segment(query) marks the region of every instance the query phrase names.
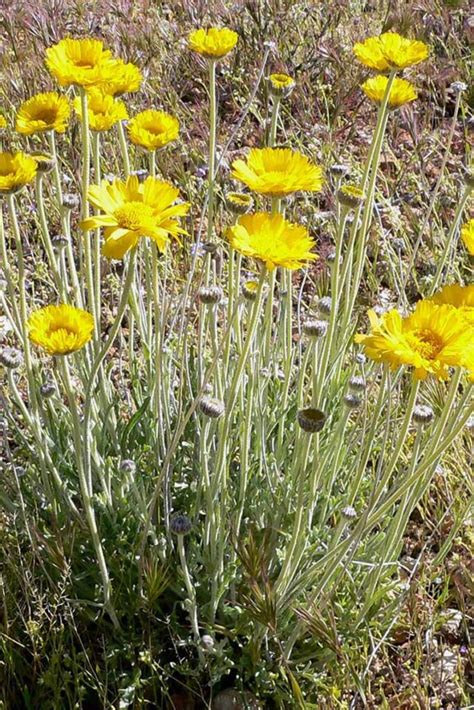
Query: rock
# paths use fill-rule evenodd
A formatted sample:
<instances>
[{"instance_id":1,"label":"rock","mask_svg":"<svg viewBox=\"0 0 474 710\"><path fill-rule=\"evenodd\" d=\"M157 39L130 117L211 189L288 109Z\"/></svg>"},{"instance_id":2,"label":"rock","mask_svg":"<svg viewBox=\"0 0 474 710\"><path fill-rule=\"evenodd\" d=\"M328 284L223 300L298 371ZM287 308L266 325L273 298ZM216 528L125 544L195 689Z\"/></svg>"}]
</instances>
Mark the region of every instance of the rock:
<instances>
[{"instance_id":1,"label":"rock","mask_svg":"<svg viewBox=\"0 0 474 710\"><path fill-rule=\"evenodd\" d=\"M452 636L457 636L459 633L463 618L463 615L461 611L457 609L448 608L443 614L443 622L441 628L441 632L447 635Z\"/></svg>"},{"instance_id":2,"label":"rock","mask_svg":"<svg viewBox=\"0 0 474 710\"><path fill-rule=\"evenodd\" d=\"M432 676L432 682L437 685L442 685L453 679L456 674L458 666L458 654L447 647L443 652L440 659L433 664L431 678Z\"/></svg>"}]
</instances>

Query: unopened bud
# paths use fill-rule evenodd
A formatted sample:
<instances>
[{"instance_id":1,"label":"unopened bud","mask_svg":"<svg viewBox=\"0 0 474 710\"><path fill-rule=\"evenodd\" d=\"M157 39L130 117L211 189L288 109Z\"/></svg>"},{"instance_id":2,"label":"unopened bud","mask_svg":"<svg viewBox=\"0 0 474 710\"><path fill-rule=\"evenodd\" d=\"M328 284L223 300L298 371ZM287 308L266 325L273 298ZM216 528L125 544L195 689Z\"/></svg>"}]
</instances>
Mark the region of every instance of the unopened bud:
<instances>
[{"instance_id":1,"label":"unopened bud","mask_svg":"<svg viewBox=\"0 0 474 710\"><path fill-rule=\"evenodd\" d=\"M434 415L433 410L430 406L424 405L416 405L413 411L413 420L418 424L426 425L430 423L433 419Z\"/></svg>"},{"instance_id":2,"label":"unopened bud","mask_svg":"<svg viewBox=\"0 0 474 710\"><path fill-rule=\"evenodd\" d=\"M198 290L198 295L200 302L207 305L211 305L219 303L223 297L223 293L222 289L218 286L214 285L215 286L203 286Z\"/></svg>"},{"instance_id":3,"label":"unopened bud","mask_svg":"<svg viewBox=\"0 0 474 710\"><path fill-rule=\"evenodd\" d=\"M321 410L313 408L307 408L298 411L297 419L300 426L306 433L315 433L319 432L323 429L326 419L326 415Z\"/></svg>"},{"instance_id":4,"label":"unopened bud","mask_svg":"<svg viewBox=\"0 0 474 710\"><path fill-rule=\"evenodd\" d=\"M170 521L170 528L171 532L177 535L185 535L189 533L192 529L192 523L189 517L183 514L176 514Z\"/></svg>"},{"instance_id":5,"label":"unopened bud","mask_svg":"<svg viewBox=\"0 0 474 710\"><path fill-rule=\"evenodd\" d=\"M6 347L0 350L0 364L4 366L5 368L13 370L21 366L23 361L23 357L22 353L18 350L14 348L10 347Z\"/></svg>"},{"instance_id":6,"label":"unopened bud","mask_svg":"<svg viewBox=\"0 0 474 710\"><path fill-rule=\"evenodd\" d=\"M208 397L206 396L201 398L199 405L200 411L206 416L213 418L219 418L224 413L225 409L224 403L216 398Z\"/></svg>"},{"instance_id":7,"label":"unopened bud","mask_svg":"<svg viewBox=\"0 0 474 710\"><path fill-rule=\"evenodd\" d=\"M304 334L310 337L321 337L325 335L327 331L328 326L327 321L320 320L316 319L309 319L304 322L302 328Z\"/></svg>"}]
</instances>

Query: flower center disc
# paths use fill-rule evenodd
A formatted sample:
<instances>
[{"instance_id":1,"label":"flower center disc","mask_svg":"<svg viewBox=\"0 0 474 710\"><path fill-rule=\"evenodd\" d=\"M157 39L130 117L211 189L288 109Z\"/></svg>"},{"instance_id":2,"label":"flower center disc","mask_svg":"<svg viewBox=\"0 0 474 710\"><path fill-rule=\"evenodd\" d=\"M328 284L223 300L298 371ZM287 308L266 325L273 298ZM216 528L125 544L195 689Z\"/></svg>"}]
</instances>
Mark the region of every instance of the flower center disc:
<instances>
[{"instance_id":1,"label":"flower center disc","mask_svg":"<svg viewBox=\"0 0 474 710\"><path fill-rule=\"evenodd\" d=\"M131 230L137 230L143 221L143 216L151 216L149 207L140 202L131 202L114 211L114 215L120 228Z\"/></svg>"},{"instance_id":2,"label":"flower center disc","mask_svg":"<svg viewBox=\"0 0 474 710\"><path fill-rule=\"evenodd\" d=\"M443 340L434 332L428 329L421 329L409 334L409 340L411 347L424 358L430 360L434 360L444 346Z\"/></svg>"}]
</instances>

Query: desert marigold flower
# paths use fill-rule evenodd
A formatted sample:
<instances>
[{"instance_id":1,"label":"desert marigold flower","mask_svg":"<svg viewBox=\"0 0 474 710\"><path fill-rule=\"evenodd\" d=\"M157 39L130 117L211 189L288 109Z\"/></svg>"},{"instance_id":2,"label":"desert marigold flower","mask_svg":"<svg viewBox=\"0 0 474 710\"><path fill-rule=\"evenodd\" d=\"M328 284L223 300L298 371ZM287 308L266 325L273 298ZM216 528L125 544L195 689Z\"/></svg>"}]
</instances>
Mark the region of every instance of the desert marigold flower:
<instances>
[{"instance_id":1,"label":"desert marigold flower","mask_svg":"<svg viewBox=\"0 0 474 710\"><path fill-rule=\"evenodd\" d=\"M131 142L152 151L157 150L162 148L172 141L176 140L179 134L179 120L165 112L152 109L148 109L138 114L129 121L127 128Z\"/></svg>"},{"instance_id":2,"label":"desert marigold flower","mask_svg":"<svg viewBox=\"0 0 474 710\"><path fill-rule=\"evenodd\" d=\"M305 156L300 153L289 149L269 148L263 149L251 149L246 161L240 159L233 162L232 176L242 182L255 192L273 197L282 197L300 191L318 192L323 184L322 171L320 167L314 164Z\"/></svg>"},{"instance_id":3,"label":"desert marigold flower","mask_svg":"<svg viewBox=\"0 0 474 710\"><path fill-rule=\"evenodd\" d=\"M88 102L87 101L89 128L93 131L99 132L109 130L117 122L128 118L127 108L123 102L119 100L115 100L113 96L103 93L101 89L94 88L87 92ZM74 108L78 116L82 118L82 105L80 97L76 97L74 101Z\"/></svg>"},{"instance_id":4,"label":"desert marigold flower","mask_svg":"<svg viewBox=\"0 0 474 710\"><path fill-rule=\"evenodd\" d=\"M471 219L461 227L461 238L466 248L470 255L474 255L474 219Z\"/></svg>"},{"instance_id":5,"label":"desert marigold flower","mask_svg":"<svg viewBox=\"0 0 474 710\"><path fill-rule=\"evenodd\" d=\"M197 29L190 33L188 37L188 44L189 48L207 58L216 60L225 56L234 48L238 40L238 34L232 30L225 28L220 28L212 27L208 29Z\"/></svg>"},{"instance_id":6,"label":"desert marigold flower","mask_svg":"<svg viewBox=\"0 0 474 710\"><path fill-rule=\"evenodd\" d=\"M423 61L428 57L429 51L429 47L423 42L409 39L393 32L387 32L378 36L369 38L362 42L355 44L353 50L355 55L360 62L366 66L372 69L383 72L392 69L403 69L417 64Z\"/></svg>"},{"instance_id":7,"label":"desert marigold flower","mask_svg":"<svg viewBox=\"0 0 474 710\"><path fill-rule=\"evenodd\" d=\"M187 233L180 228L176 218L188 214L189 203L176 203L180 191L167 182L151 177L140 183L137 176L131 176L125 181L115 180L112 184L105 180L99 185L92 185L88 192L88 200L104 213L85 219L81 224L83 231L103 227L105 242L102 249L104 256L115 259L122 259L126 252L135 247L141 237L149 237L156 243L160 251L164 250L169 240L169 235L176 236Z\"/></svg>"},{"instance_id":8,"label":"desert marigold flower","mask_svg":"<svg viewBox=\"0 0 474 710\"><path fill-rule=\"evenodd\" d=\"M6 119L1 113L0 116L0 129L2 129L6 128L8 124Z\"/></svg>"},{"instance_id":9,"label":"desert marigold flower","mask_svg":"<svg viewBox=\"0 0 474 710\"><path fill-rule=\"evenodd\" d=\"M81 349L92 337L94 326L94 320L91 314L83 310L67 304L47 306L32 313L28 320L28 334L31 341L44 349L51 355L66 355Z\"/></svg>"},{"instance_id":10,"label":"desert marigold flower","mask_svg":"<svg viewBox=\"0 0 474 710\"><path fill-rule=\"evenodd\" d=\"M5 152L0 152L0 194L10 194L16 192L32 181L36 174L37 170L37 162L33 157L29 156L22 152L15 153Z\"/></svg>"},{"instance_id":11,"label":"desert marigold flower","mask_svg":"<svg viewBox=\"0 0 474 710\"><path fill-rule=\"evenodd\" d=\"M414 379L425 379L430 373L439 379L448 379L448 368L457 366L466 367L472 371L474 360L474 340L470 331L461 317L452 306L435 304L429 301L419 301L414 312L405 318L396 310L391 310L378 318L374 311L369 311L371 330L370 335L357 335L355 341L364 345L366 354L374 360L388 363L393 370L402 365L414 367Z\"/></svg>"},{"instance_id":12,"label":"desert marigold flower","mask_svg":"<svg viewBox=\"0 0 474 710\"><path fill-rule=\"evenodd\" d=\"M474 328L474 284L463 286L456 284L443 287L440 292L433 295L430 300L437 304L443 304L450 305L457 309L458 313L466 322L470 326ZM474 339L474 331L472 336Z\"/></svg>"},{"instance_id":13,"label":"desert marigold flower","mask_svg":"<svg viewBox=\"0 0 474 710\"><path fill-rule=\"evenodd\" d=\"M269 75L267 79L269 88L270 94L276 98L283 98L289 96L295 86L295 79L284 73L274 73Z\"/></svg>"},{"instance_id":14,"label":"desert marigold flower","mask_svg":"<svg viewBox=\"0 0 474 710\"><path fill-rule=\"evenodd\" d=\"M110 75L99 87L104 93L114 96L120 96L126 93L132 93L139 89L143 79L140 69L133 63L127 63L120 59L113 59L109 65Z\"/></svg>"},{"instance_id":15,"label":"desert marigold flower","mask_svg":"<svg viewBox=\"0 0 474 710\"><path fill-rule=\"evenodd\" d=\"M301 268L306 261L318 258L311 250L315 244L305 227L288 222L279 214L256 213L241 216L236 224L228 229L228 238L233 248L245 256L252 257L264 263L268 269L272 270L279 266L292 270Z\"/></svg>"},{"instance_id":16,"label":"desert marigold flower","mask_svg":"<svg viewBox=\"0 0 474 710\"><path fill-rule=\"evenodd\" d=\"M405 104L417 99L417 93L414 86L408 81L400 78L395 78L391 87L388 100L388 106L393 109L397 108ZM362 89L368 98L377 103L382 103L384 98L388 82L388 77L382 75L378 75L365 81L361 86Z\"/></svg>"},{"instance_id":17,"label":"desert marigold flower","mask_svg":"<svg viewBox=\"0 0 474 710\"><path fill-rule=\"evenodd\" d=\"M46 50L46 65L61 86L77 85L88 88L106 83L113 78L114 68L114 60L109 50L105 50L102 41L93 39L76 39L66 38Z\"/></svg>"},{"instance_id":18,"label":"desert marigold flower","mask_svg":"<svg viewBox=\"0 0 474 710\"><path fill-rule=\"evenodd\" d=\"M19 133L27 135L48 131L54 131L59 133L63 133L67 127L70 115L70 104L66 97L54 92L46 92L37 94L21 104L16 116L15 130Z\"/></svg>"}]
</instances>

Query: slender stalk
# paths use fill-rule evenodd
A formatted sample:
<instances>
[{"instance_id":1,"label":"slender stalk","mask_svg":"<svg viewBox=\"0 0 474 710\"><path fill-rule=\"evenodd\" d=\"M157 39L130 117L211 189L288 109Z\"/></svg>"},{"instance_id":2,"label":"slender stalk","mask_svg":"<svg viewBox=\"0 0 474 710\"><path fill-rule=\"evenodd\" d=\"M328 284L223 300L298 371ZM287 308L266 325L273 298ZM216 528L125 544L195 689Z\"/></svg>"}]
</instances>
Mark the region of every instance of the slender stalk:
<instances>
[{"instance_id":1,"label":"slender stalk","mask_svg":"<svg viewBox=\"0 0 474 710\"><path fill-rule=\"evenodd\" d=\"M67 356L59 356L58 361L61 377L68 401L73 424L73 432L74 448L82 500L90 533L96 554L104 589L104 605L108 612L115 627L119 630L120 626L112 601L112 587L103 549L98 531L92 497L92 492L89 487L84 468L82 455L83 449L83 442L89 437L86 428L84 441L81 434L81 426L79 413L73 387L71 381Z\"/></svg>"},{"instance_id":2,"label":"slender stalk","mask_svg":"<svg viewBox=\"0 0 474 710\"><path fill-rule=\"evenodd\" d=\"M207 232L207 241L211 242L213 239L214 199L216 171L215 165L216 161L216 146L217 124L217 108L216 85L216 61L211 59L208 61L209 79L209 86L210 104L209 108L210 114L209 160L208 163L208 199Z\"/></svg>"},{"instance_id":3,"label":"slender stalk","mask_svg":"<svg viewBox=\"0 0 474 710\"><path fill-rule=\"evenodd\" d=\"M124 127L123 121L119 121L117 124L117 128L118 132L120 149L121 153L125 178L129 177L130 171L130 161L128 152L127 143Z\"/></svg>"}]
</instances>

